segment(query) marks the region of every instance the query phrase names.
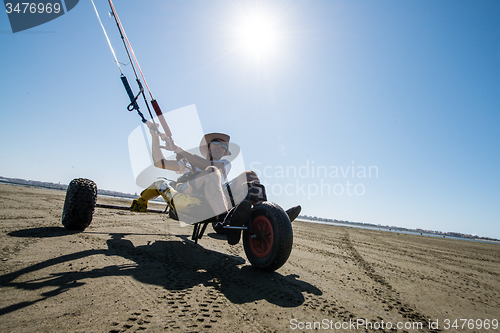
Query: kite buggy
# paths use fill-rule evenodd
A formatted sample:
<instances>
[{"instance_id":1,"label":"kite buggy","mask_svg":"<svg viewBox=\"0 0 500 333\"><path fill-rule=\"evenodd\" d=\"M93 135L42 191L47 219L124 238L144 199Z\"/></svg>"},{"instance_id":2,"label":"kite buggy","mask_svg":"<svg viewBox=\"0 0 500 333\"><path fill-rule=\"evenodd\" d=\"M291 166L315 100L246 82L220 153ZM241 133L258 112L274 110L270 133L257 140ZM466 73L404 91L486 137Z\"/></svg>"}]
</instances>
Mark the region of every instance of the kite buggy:
<instances>
[{"instance_id":1,"label":"kite buggy","mask_svg":"<svg viewBox=\"0 0 500 333\"><path fill-rule=\"evenodd\" d=\"M147 200L161 195L167 204L164 212L172 219L193 226L192 239L196 244L201 239L210 223L216 233L226 235L228 243L233 246L239 243L242 234L244 250L251 265L264 271L273 271L281 267L287 260L291 252L293 241L292 221L300 214L300 206L293 207L285 212L280 206L267 200L265 188L257 179L248 178L243 182L232 183L233 189L226 183L227 193L232 206L227 205L222 211L214 209L214 198L206 194L201 196L199 192L182 190L182 185L197 184L189 180L184 183L176 181L159 180L143 192L138 200L133 201L131 208L96 204L97 198L97 186L91 179L79 178L72 180L67 189L62 216L62 223L67 229L83 231L90 225L96 207L133 210L132 211L147 212ZM135 96L116 56L93 1L95 11L121 74L120 78L130 100L127 111L137 111L143 123L148 125L153 136L160 136L167 146L170 144L179 148L173 143L172 134L158 103L153 97L111 0L108 0L113 18L117 26L135 76L140 92ZM200 145L200 151L211 164L207 169L200 168L199 173L218 171L213 165L222 162L212 158L211 151L209 159L203 152L203 148L212 145L223 146L228 144L228 138L224 143L220 140L206 141L207 146ZM196 166L196 160L200 161L200 157L187 156L187 151L176 152L178 161ZM139 108L139 99L142 96L152 122L147 121ZM165 133L160 132L150 109L155 111L157 118ZM142 82L150 97L148 102ZM232 193L244 193L243 197L238 197ZM227 149L224 155L231 155ZM160 163L170 162L162 159ZM145 195L146 201L140 203ZM154 193L150 197L145 193ZM225 167L219 167L222 171Z\"/></svg>"},{"instance_id":2,"label":"kite buggy","mask_svg":"<svg viewBox=\"0 0 500 333\"><path fill-rule=\"evenodd\" d=\"M202 221L193 223L192 240L196 243L201 239L208 225L211 224L215 231L220 234L232 229L242 230L243 246L247 257L252 266L267 271L273 271L281 267L287 260L291 252L293 241L293 233L290 219L286 212L278 205L267 200L264 186L260 184L251 184L263 190L259 194L254 191L248 193L249 199L258 202L251 210L251 215L244 225L236 227L229 224L217 229L217 221L215 217ZM96 205L97 195L97 186L91 179L79 178L71 181L67 189L62 216L62 223L67 229L82 231L91 224L95 207L126 209L131 208L102 205ZM189 223L189 218L201 209L209 209L201 198L194 196L187 198L183 193L174 193L173 189L169 187L168 192L173 194L172 199L167 201L167 207L165 211L172 219L181 221L185 218ZM228 221L230 222L232 211L228 211ZM180 205L176 204L177 195L179 199ZM190 204L182 204L186 202L188 199Z\"/></svg>"}]
</instances>

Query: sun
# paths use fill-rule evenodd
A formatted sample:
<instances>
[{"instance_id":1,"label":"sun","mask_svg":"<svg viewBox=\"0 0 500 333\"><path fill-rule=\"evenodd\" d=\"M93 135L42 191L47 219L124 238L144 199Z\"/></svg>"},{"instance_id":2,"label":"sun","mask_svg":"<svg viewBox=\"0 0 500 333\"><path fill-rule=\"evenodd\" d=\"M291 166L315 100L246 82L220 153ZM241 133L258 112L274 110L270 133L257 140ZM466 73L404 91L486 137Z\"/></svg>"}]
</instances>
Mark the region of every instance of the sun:
<instances>
[{"instance_id":1,"label":"sun","mask_svg":"<svg viewBox=\"0 0 500 333\"><path fill-rule=\"evenodd\" d=\"M270 61L280 53L284 40L282 14L279 10L261 2L257 2L252 6L242 6L238 8L238 14L233 17L234 21L233 28L233 42L236 48L243 57L261 63Z\"/></svg>"},{"instance_id":2,"label":"sun","mask_svg":"<svg viewBox=\"0 0 500 333\"><path fill-rule=\"evenodd\" d=\"M239 39L239 47L247 56L252 57L260 58L272 56L276 52L279 41L279 31L273 19L264 13L255 13L243 19L237 30L237 34Z\"/></svg>"}]
</instances>

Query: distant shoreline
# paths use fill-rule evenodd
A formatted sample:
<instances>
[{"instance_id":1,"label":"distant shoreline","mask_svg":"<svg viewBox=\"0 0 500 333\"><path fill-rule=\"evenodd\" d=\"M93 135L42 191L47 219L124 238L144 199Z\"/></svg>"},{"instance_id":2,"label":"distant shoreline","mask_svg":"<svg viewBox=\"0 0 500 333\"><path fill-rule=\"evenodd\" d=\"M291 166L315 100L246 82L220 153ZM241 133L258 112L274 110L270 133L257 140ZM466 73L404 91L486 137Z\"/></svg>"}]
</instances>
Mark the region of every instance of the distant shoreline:
<instances>
[{"instance_id":1,"label":"distant shoreline","mask_svg":"<svg viewBox=\"0 0 500 333\"><path fill-rule=\"evenodd\" d=\"M66 191L68 185L64 184L59 184L48 182L44 182L14 178L8 178L0 176L0 184L6 184L29 187L47 189L63 191ZM104 190L98 188L98 196L107 196L128 199L132 200L138 198L138 196L134 194L125 193L116 191ZM162 198L160 198L151 200L160 203L165 203Z\"/></svg>"},{"instance_id":2,"label":"distant shoreline","mask_svg":"<svg viewBox=\"0 0 500 333\"><path fill-rule=\"evenodd\" d=\"M417 229L410 229L406 228L385 226L359 222L341 221L329 219L317 218L306 216L299 216L297 221L323 224L330 225L336 225L366 229L377 230L400 233L450 239L464 240L500 244L500 240L488 237L475 237L458 233L446 232L447 233ZM68 185L64 184L57 184L49 182L45 182L15 178L9 178L0 176L0 183L7 184L64 191L66 191ZM138 195L114 191L98 189L98 195L128 199L132 200L137 198ZM159 203L165 203L162 197L151 200Z\"/></svg>"},{"instance_id":3,"label":"distant shoreline","mask_svg":"<svg viewBox=\"0 0 500 333\"><path fill-rule=\"evenodd\" d=\"M401 230L394 229L383 226L365 226L357 224L348 223L330 222L320 221L309 219L298 218L294 221L298 222L313 223L336 226L342 226L362 229L373 230L377 230L387 232L395 233L399 234L399 233L411 235L428 237L448 239L472 241L476 242L497 244L500 245L500 241L493 239L472 238L462 237L456 237L452 236L435 234L424 232L413 231Z\"/></svg>"}]
</instances>

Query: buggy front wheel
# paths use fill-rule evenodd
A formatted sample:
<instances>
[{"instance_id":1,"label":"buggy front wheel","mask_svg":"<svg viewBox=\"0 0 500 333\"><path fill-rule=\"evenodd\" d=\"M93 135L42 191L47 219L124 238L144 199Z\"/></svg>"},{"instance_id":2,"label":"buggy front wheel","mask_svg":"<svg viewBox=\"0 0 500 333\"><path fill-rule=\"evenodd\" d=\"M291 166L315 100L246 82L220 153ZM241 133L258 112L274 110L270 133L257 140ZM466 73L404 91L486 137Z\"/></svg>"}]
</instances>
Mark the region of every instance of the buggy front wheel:
<instances>
[{"instance_id":1,"label":"buggy front wheel","mask_svg":"<svg viewBox=\"0 0 500 333\"><path fill-rule=\"evenodd\" d=\"M251 230L245 230L243 234L243 243L245 252L249 261L254 267L267 271L273 271L281 267L287 260L291 252L293 241L293 233L291 223L284 210L276 204L265 201L255 206L252 210L251 221Z\"/></svg>"},{"instance_id":2,"label":"buggy front wheel","mask_svg":"<svg viewBox=\"0 0 500 333\"><path fill-rule=\"evenodd\" d=\"M79 178L72 180L67 188L62 217L62 223L67 229L74 230L78 230L82 231L91 224L97 197L97 186L91 179Z\"/></svg>"}]
</instances>

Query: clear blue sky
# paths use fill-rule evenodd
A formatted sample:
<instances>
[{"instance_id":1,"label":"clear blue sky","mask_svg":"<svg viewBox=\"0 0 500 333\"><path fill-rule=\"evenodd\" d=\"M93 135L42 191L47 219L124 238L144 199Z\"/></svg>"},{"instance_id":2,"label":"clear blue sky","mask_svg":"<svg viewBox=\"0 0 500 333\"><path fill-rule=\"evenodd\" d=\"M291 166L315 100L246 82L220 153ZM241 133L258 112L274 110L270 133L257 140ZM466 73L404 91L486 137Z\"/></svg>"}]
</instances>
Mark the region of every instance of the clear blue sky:
<instances>
[{"instance_id":1,"label":"clear blue sky","mask_svg":"<svg viewBox=\"0 0 500 333\"><path fill-rule=\"evenodd\" d=\"M137 1L119 0L115 5L153 94L165 112L195 104L204 132L227 132L242 150L246 167L255 169L268 186L269 198L286 208L301 203L305 215L418 228L500 237L500 1ZM128 152L128 136L139 124L139 118L125 109L128 102L113 58L90 1L82 0L71 12L43 25L13 35L6 13L0 15L1 64L0 176L66 183L76 177L91 177L100 188L135 193L141 190L135 183ZM128 62L105 0L95 1L120 62ZM248 41L246 22L258 18L270 45L263 45L257 60L255 45ZM130 66L124 67L131 82Z\"/></svg>"}]
</instances>

